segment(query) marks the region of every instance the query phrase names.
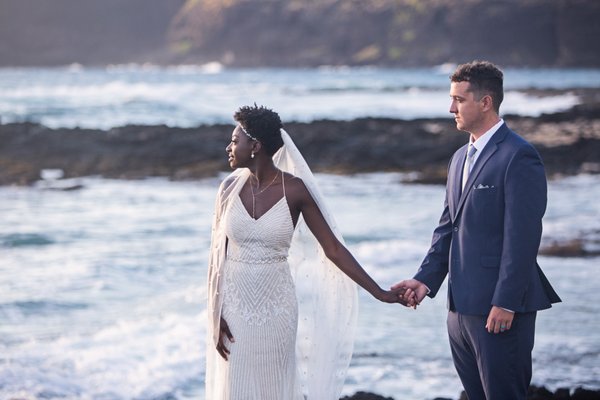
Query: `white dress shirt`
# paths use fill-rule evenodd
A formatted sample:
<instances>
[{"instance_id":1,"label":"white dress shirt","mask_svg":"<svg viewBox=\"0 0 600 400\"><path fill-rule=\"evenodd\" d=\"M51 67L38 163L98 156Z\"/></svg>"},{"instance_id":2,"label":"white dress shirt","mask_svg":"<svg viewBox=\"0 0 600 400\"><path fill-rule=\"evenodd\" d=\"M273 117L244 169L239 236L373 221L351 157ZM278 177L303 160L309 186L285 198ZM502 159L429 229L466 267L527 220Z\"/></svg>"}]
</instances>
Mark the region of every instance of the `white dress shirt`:
<instances>
[{"instance_id":1,"label":"white dress shirt","mask_svg":"<svg viewBox=\"0 0 600 400\"><path fill-rule=\"evenodd\" d=\"M469 143L473 145L477 150L473 158L472 165L474 165L479 157L479 156L495 132L504 124L504 120L501 118L498 123L497 123L476 140L474 142L471 134L470 138Z\"/></svg>"}]
</instances>

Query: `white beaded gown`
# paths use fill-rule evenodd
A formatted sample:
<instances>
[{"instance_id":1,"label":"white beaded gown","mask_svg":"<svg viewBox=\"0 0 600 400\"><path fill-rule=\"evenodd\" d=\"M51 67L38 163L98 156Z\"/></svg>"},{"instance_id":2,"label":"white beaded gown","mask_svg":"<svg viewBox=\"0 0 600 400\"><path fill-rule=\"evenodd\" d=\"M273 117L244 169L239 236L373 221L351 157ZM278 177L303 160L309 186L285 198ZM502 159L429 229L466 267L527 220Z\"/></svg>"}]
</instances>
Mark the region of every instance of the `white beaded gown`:
<instances>
[{"instance_id":1,"label":"white beaded gown","mask_svg":"<svg viewBox=\"0 0 600 400\"><path fill-rule=\"evenodd\" d=\"M293 280L287 260L288 252L294 231L294 227L285 195L285 183L283 183L283 197L260 218L254 219L248 212L237 195L224 223L228 240L226 265L223 284L223 299L222 316L227 323L234 338L234 342L225 341L231 353L222 370L226 384L221 398L212 400L294 400L303 399L299 383L295 352L298 321L298 308Z\"/></svg>"}]
</instances>

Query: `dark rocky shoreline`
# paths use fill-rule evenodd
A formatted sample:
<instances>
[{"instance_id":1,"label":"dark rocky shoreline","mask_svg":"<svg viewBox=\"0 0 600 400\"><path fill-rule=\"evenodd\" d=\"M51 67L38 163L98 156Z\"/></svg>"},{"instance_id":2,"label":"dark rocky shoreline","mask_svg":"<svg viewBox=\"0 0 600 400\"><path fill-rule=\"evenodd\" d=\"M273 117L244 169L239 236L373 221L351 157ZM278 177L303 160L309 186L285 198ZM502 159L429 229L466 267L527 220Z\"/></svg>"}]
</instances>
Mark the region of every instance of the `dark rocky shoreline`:
<instances>
[{"instance_id":1,"label":"dark rocky shoreline","mask_svg":"<svg viewBox=\"0 0 600 400\"><path fill-rule=\"evenodd\" d=\"M43 169L61 169L65 178L88 176L100 176L108 178L135 179L150 177L165 177L175 180L186 180L204 178L229 169L224 150L234 126L229 124L204 125L193 128L182 128L163 126L126 126L105 130L70 128L51 129L38 124L25 122L0 125L0 185L29 185L39 180ZM453 152L467 141L466 133L457 131L452 118L440 118L405 120L378 118L363 118L350 121L319 120L308 123L289 122L284 125L315 171L345 174L382 171L417 172L410 175L415 182L444 184L447 164ZM533 143L541 154L550 177L589 173L600 173L600 112L599 89L587 94L589 101L564 112L544 115L535 118L506 115L505 119L511 128Z\"/></svg>"},{"instance_id":2,"label":"dark rocky shoreline","mask_svg":"<svg viewBox=\"0 0 600 400\"><path fill-rule=\"evenodd\" d=\"M527 399L530 400L600 400L600 390L591 390L580 387L578 387L572 390L567 388L560 388L553 392L544 387L539 387L531 385L529 389ZM401 398L386 397L372 393L366 392L358 392L353 395L343 397L339 400L401 400ZM462 392L458 400L468 400L464 392ZM436 398L432 400L453 400L446 398Z\"/></svg>"}]
</instances>

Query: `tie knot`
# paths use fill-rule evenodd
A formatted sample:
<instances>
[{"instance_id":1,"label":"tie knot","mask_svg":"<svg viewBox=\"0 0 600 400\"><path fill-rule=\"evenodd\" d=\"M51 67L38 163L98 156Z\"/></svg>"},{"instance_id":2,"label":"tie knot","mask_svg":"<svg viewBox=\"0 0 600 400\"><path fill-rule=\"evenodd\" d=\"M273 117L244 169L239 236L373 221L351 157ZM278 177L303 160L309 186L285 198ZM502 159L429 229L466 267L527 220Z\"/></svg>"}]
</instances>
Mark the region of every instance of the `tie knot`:
<instances>
[{"instance_id":1,"label":"tie knot","mask_svg":"<svg viewBox=\"0 0 600 400\"><path fill-rule=\"evenodd\" d=\"M473 146L475 145L470 144L469 146L468 153L468 157L471 158L474 156L477 150L478 149Z\"/></svg>"}]
</instances>

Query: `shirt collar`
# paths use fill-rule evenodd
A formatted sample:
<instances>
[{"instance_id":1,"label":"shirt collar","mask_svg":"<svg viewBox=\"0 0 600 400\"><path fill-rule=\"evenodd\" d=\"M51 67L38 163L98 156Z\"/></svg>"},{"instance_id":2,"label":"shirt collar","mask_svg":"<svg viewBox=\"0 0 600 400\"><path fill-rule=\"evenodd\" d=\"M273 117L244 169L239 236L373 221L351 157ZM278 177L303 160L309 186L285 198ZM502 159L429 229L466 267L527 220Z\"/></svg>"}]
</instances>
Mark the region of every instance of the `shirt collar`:
<instances>
[{"instance_id":1,"label":"shirt collar","mask_svg":"<svg viewBox=\"0 0 600 400\"><path fill-rule=\"evenodd\" d=\"M473 145L477 150L478 155L482 151L489 141L495 132L504 124L504 120L501 118L498 123L497 123L487 131L474 142L471 140L473 140L471 135L468 143Z\"/></svg>"}]
</instances>

